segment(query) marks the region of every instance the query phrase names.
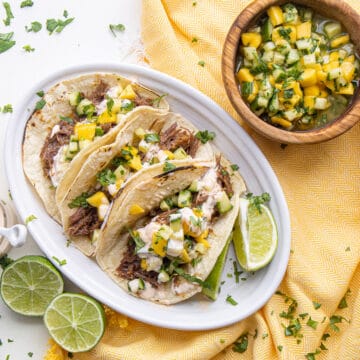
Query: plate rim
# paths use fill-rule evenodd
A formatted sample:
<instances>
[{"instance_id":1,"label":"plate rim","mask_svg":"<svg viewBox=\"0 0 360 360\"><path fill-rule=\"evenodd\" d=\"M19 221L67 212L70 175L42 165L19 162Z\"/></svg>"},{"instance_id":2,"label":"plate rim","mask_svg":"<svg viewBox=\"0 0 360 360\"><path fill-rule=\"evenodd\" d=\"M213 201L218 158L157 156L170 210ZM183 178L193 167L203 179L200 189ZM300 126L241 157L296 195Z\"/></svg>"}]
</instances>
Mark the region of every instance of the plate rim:
<instances>
[{"instance_id":1,"label":"plate rim","mask_svg":"<svg viewBox=\"0 0 360 360\"><path fill-rule=\"evenodd\" d=\"M15 120L20 114L24 114L28 105L36 92L43 88L47 87L60 77L65 78L93 72L114 72L119 73L124 72L133 74L141 79L141 76L147 76L165 85L170 84L180 91L200 101L202 105L211 110L217 118L221 119L224 125L231 131L241 134L241 139L246 145L248 150L261 164L262 171L267 175L268 181L275 189L277 196L278 206L281 210L283 235L281 265L272 281L272 286L264 291L264 295L250 311L245 311L237 318L234 310L234 319L226 321L222 319L205 325L198 323L188 323L174 324L170 321L142 314L133 313L125 308L118 309L115 305L116 310L134 319L153 325L176 330L208 330L230 325L244 319L258 311L272 296L281 282L286 272L290 254L291 235L289 211L282 188L275 173L267 159L258 146L245 130L221 107L206 95L180 80L156 70L137 65L111 62L97 62L81 65L69 66L47 75L34 85L25 94L11 117ZM6 127L3 156L6 176L15 206L22 219L26 219L27 214L21 205L21 190L19 194L15 188L15 183L10 180L17 167L12 163L13 155L11 151L11 135L18 130L15 121L10 121ZM109 304L105 296L97 293L90 287L77 281L76 276L65 267L60 267L46 250L45 243L37 239L39 235L34 224L29 223L28 228L33 238L39 247L61 272L75 284L99 301L114 309L114 303ZM23 172L21 160L21 168L17 171ZM23 137L25 126L21 131Z\"/></svg>"}]
</instances>

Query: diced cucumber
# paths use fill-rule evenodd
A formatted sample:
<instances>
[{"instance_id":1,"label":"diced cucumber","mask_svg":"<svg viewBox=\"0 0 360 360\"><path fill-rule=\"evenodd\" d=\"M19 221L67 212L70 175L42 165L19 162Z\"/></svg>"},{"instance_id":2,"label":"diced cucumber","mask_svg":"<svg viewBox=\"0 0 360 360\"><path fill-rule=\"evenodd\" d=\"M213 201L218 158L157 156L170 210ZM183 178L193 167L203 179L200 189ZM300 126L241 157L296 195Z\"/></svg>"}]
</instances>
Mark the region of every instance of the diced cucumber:
<instances>
[{"instance_id":1,"label":"diced cucumber","mask_svg":"<svg viewBox=\"0 0 360 360\"><path fill-rule=\"evenodd\" d=\"M273 25L271 23L270 19L268 18L263 25L261 29L262 40L265 41L270 41L272 38Z\"/></svg>"},{"instance_id":2,"label":"diced cucumber","mask_svg":"<svg viewBox=\"0 0 360 360\"><path fill-rule=\"evenodd\" d=\"M125 177L129 172L129 170L125 167L122 165L120 165L115 169L114 174L115 175L117 180L125 178Z\"/></svg>"},{"instance_id":3,"label":"diced cucumber","mask_svg":"<svg viewBox=\"0 0 360 360\"><path fill-rule=\"evenodd\" d=\"M255 78L257 80L263 80L265 77L264 73L260 73L256 75Z\"/></svg>"},{"instance_id":4,"label":"diced cucumber","mask_svg":"<svg viewBox=\"0 0 360 360\"><path fill-rule=\"evenodd\" d=\"M289 42L285 40L280 40L276 42L276 51L285 56L290 52L292 48Z\"/></svg>"},{"instance_id":5,"label":"diced cucumber","mask_svg":"<svg viewBox=\"0 0 360 360\"><path fill-rule=\"evenodd\" d=\"M275 49L276 47L275 43L271 41L267 41L269 42L266 42L263 46L264 51L271 51Z\"/></svg>"},{"instance_id":6,"label":"diced cucumber","mask_svg":"<svg viewBox=\"0 0 360 360\"><path fill-rule=\"evenodd\" d=\"M336 87L339 88L346 86L348 83L344 77L340 76L341 77L336 78L335 83L336 83Z\"/></svg>"},{"instance_id":7,"label":"diced cucumber","mask_svg":"<svg viewBox=\"0 0 360 360\"><path fill-rule=\"evenodd\" d=\"M79 145L77 141L70 141L68 151L72 154L76 154L79 150Z\"/></svg>"},{"instance_id":8,"label":"diced cucumber","mask_svg":"<svg viewBox=\"0 0 360 360\"><path fill-rule=\"evenodd\" d=\"M298 51L295 49L291 49L287 56L286 63L289 65L291 65L295 63L300 60L300 57Z\"/></svg>"},{"instance_id":9,"label":"diced cucumber","mask_svg":"<svg viewBox=\"0 0 360 360\"><path fill-rule=\"evenodd\" d=\"M289 3L283 6L283 14L285 23L296 23L298 19L298 13L297 9L294 5Z\"/></svg>"},{"instance_id":10,"label":"diced cucumber","mask_svg":"<svg viewBox=\"0 0 360 360\"><path fill-rule=\"evenodd\" d=\"M233 206L230 201L230 200L225 191L222 191L221 195L218 200L216 204L218 210L220 214L223 214L229 211L233 208Z\"/></svg>"},{"instance_id":11,"label":"diced cucumber","mask_svg":"<svg viewBox=\"0 0 360 360\"><path fill-rule=\"evenodd\" d=\"M172 230L169 226L164 224L165 225L162 225L160 229L156 232L157 236L161 237L163 239L168 240L170 237L173 231Z\"/></svg>"},{"instance_id":12,"label":"diced cucumber","mask_svg":"<svg viewBox=\"0 0 360 360\"><path fill-rule=\"evenodd\" d=\"M168 199L164 199L166 200L162 200L160 204L160 209L163 211L167 211L171 209L171 207Z\"/></svg>"},{"instance_id":13,"label":"diced cucumber","mask_svg":"<svg viewBox=\"0 0 360 360\"><path fill-rule=\"evenodd\" d=\"M276 89L270 101L269 106L269 110L272 114L276 114L280 109L280 105L279 101L278 90Z\"/></svg>"},{"instance_id":14,"label":"diced cucumber","mask_svg":"<svg viewBox=\"0 0 360 360\"><path fill-rule=\"evenodd\" d=\"M92 141L88 140L84 139L86 140L80 140L79 143L79 149L80 151L87 147L88 146L92 144Z\"/></svg>"},{"instance_id":15,"label":"diced cucumber","mask_svg":"<svg viewBox=\"0 0 360 360\"><path fill-rule=\"evenodd\" d=\"M67 160L68 161L73 159L76 154L75 153L71 153L69 149L69 146L67 146L65 152L64 151L65 155L65 160Z\"/></svg>"},{"instance_id":16,"label":"diced cucumber","mask_svg":"<svg viewBox=\"0 0 360 360\"><path fill-rule=\"evenodd\" d=\"M244 66L247 68L251 68L253 66L253 62L248 60L245 58L244 59Z\"/></svg>"},{"instance_id":17,"label":"diced cucumber","mask_svg":"<svg viewBox=\"0 0 360 360\"><path fill-rule=\"evenodd\" d=\"M329 105L327 99L325 98L321 98L317 97L315 100L315 103L314 108L317 110L323 110L327 109Z\"/></svg>"},{"instance_id":18,"label":"diced cucumber","mask_svg":"<svg viewBox=\"0 0 360 360\"><path fill-rule=\"evenodd\" d=\"M128 281L128 290L131 292L135 293L139 291L140 290L144 290L145 288L145 284L143 280L144 279L139 278L135 278L135 279Z\"/></svg>"},{"instance_id":19,"label":"diced cucumber","mask_svg":"<svg viewBox=\"0 0 360 360\"><path fill-rule=\"evenodd\" d=\"M354 53L354 44L350 43L346 43L348 44L343 45L342 49L347 52L347 56L353 55Z\"/></svg>"},{"instance_id":20,"label":"diced cucumber","mask_svg":"<svg viewBox=\"0 0 360 360\"><path fill-rule=\"evenodd\" d=\"M251 110L258 116L260 116L265 110L265 108L259 106L258 102L259 98L259 95L257 95L255 99L250 105Z\"/></svg>"},{"instance_id":21,"label":"diced cucumber","mask_svg":"<svg viewBox=\"0 0 360 360\"><path fill-rule=\"evenodd\" d=\"M174 234L175 233L181 231L182 229L181 214L171 214L170 217L170 227Z\"/></svg>"},{"instance_id":22,"label":"diced cucumber","mask_svg":"<svg viewBox=\"0 0 360 360\"><path fill-rule=\"evenodd\" d=\"M70 142L74 141L78 141L78 136L76 135L71 135L70 138Z\"/></svg>"},{"instance_id":23,"label":"diced cucumber","mask_svg":"<svg viewBox=\"0 0 360 360\"><path fill-rule=\"evenodd\" d=\"M178 206L178 207L182 208L191 206L192 199L192 195L191 191L187 190L183 190L179 192L178 201L177 200Z\"/></svg>"},{"instance_id":24,"label":"diced cucumber","mask_svg":"<svg viewBox=\"0 0 360 360\"><path fill-rule=\"evenodd\" d=\"M261 27L259 26L253 26L255 27L251 27L249 30L249 32L254 33L260 33L261 31Z\"/></svg>"},{"instance_id":25,"label":"diced cucumber","mask_svg":"<svg viewBox=\"0 0 360 360\"><path fill-rule=\"evenodd\" d=\"M265 77L264 80L261 81L260 86L259 96L269 100L272 96L274 90L270 82L268 77Z\"/></svg>"},{"instance_id":26,"label":"diced cucumber","mask_svg":"<svg viewBox=\"0 0 360 360\"><path fill-rule=\"evenodd\" d=\"M286 76L286 72L281 68L276 68L273 72L272 74L275 80L275 82L280 82L285 80Z\"/></svg>"},{"instance_id":27,"label":"diced cucumber","mask_svg":"<svg viewBox=\"0 0 360 360\"><path fill-rule=\"evenodd\" d=\"M77 105L76 110L77 114L80 116L84 116L84 115L88 116L92 116L92 115L95 111L95 107L93 103L89 100L88 99L84 99L80 101L81 102Z\"/></svg>"},{"instance_id":28,"label":"diced cucumber","mask_svg":"<svg viewBox=\"0 0 360 360\"><path fill-rule=\"evenodd\" d=\"M316 62L316 56L313 52L313 54L304 55L303 57L303 61L305 66L308 65L315 64Z\"/></svg>"},{"instance_id":29,"label":"diced cucumber","mask_svg":"<svg viewBox=\"0 0 360 360\"><path fill-rule=\"evenodd\" d=\"M275 64L282 65L285 61L285 56L280 53L276 51L275 53L274 51L274 60L273 60Z\"/></svg>"},{"instance_id":30,"label":"diced cucumber","mask_svg":"<svg viewBox=\"0 0 360 360\"><path fill-rule=\"evenodd\" d=\"M299 50L305 50L310 51L313 45L311 39L301 39L296 41L296 45Z\"/></svg>"},{"instance_id":31,"label":"diced cucumber","mask_svg":"<svg viewBox=\"0 0 360 360\"><path fill-rule=\"evenodd\" d=\"M262 60L266 62L272 62L274 57L274 51L265 51L263 55L262 56Z\"/></svg>"},{"instance_id":32,"label":"diced cucumber","mask_svg":"<svg viewBox=\"0 0 360 360\"><path fill-rule=\"evenodd\" d=\"M330 39L338 35L342 32L342 28L340 23L336 22L329 22L324 25L324 31L328 37Z\"/></svg>"},{"instance_id":33,"label":"diced cucumber","mask_svg":"<svg viewBox=\"0 0 360 360\"><path fill-rule=\"evenodd\" d=\"M248 60L251 61L255 61L253 60L257 59L257 53L256 48L252 47L248 46L250 47L244 47L243 49L244 53L244 57Z\"/></svg>"},{"instance_id":34,"label":"diced cucumber","mask_svg":"<svg viewBox=\"0 0 360 360\"><path fill-rule=\"evenodd\" d=\"M342 61L346 56L347 58L348 54L346 50L342 49L340 49L339 52L339 61Z\"/></svg>"},{"instance_id":35,"label":"diced cucumber","mask_svg":"<svg viewBox=\"0 0 360 360\"><path fill-rule=\"evenodd\" d=\"M285 118L290 121L292 122L293 121L296 119L300 118L302 114L297 112L297 110L295 109L291 109L284 112L284 114Z\"/></svg>"},{"instance_id":36,"label":"diced cucumber","mask_svg":"<svg viewBox=\"0 0 360 360\"><path fill-rule=\"evenodd\" d=\"M187 189L192 192L197 192L199 191L198 182L197 180L194 180L191 184L189 188Z\"/></svg>"},{"instance_id":37,"label":"diced cucumber","mask_svg":"<svg viewBox=\"0 0 360 360\"><path fill-rule=\"evenodd\" d=\"M299 11L300 16L303 22L310 21L312 20L313 16L313 10L309 8L300 8Z\"/></svg>"},{"instance_id":38,"label":"diced cucumber","mask_svg":"<svg viewBox=\"0 0 360 360\"><path fill-rule=\"evenodd\" d=\"M267 108L269 101L269 99L260 96L258 100L258 103L259 107L263 108Z\"/></svg>"},{"instance_id":39,"label":"diced cucumber","mask_svg":"<svg viewBox=\"0 0 360 360\"><path fill-rule=\"evenodd\" d=\"M174 159L178 160L185 159L188 157L188 156L185 150L181 147L179 147L179 148L175 150L173 154L174 154Z\"/></svg>"},{"instance_id":40,"label":"diced cucumber","mask_svg":"<svg viewBox=\"0 0 360 360\"><path fill-rule=\"evenodd\" d=\"M333 80L341 76L341 69L339 68L334 68L336 69L331 69L327 74L327 79L329 80Z\"/></svg>"},{"instance_id":41,"label":"diced cucumber","mask_svg":"<svg viewBox=\"0 0 360 360\"><path fill-rule=\"evenodd\" d=\"M68 99L69 97L69 102L71 106L77 106L80 102L82 98L81 93L79 92L73 92L69 94Z\"/></svg>"},{"instance_id":42,"label":"diced cucumber","mask_svg":"<svg viewBox=\"0 0 360 360\"><path fill-rule=\"evenodd\" d=\"M330 57L329 55L325 55L320 59L322 60L322 64L328 64L330 61Z\"/></svg>"},{"instance_id":43,"label":"diced cucumber","mask_svg":"<svg viewBox=\"0 0 360 360\"><path fill-rule=\"evenodd\" d=\"M166 271L163 270L162 269L158 275L158 282L166 283L167 282L170 280L170 276L169 275Z\"/></svg>"}]
</instances>

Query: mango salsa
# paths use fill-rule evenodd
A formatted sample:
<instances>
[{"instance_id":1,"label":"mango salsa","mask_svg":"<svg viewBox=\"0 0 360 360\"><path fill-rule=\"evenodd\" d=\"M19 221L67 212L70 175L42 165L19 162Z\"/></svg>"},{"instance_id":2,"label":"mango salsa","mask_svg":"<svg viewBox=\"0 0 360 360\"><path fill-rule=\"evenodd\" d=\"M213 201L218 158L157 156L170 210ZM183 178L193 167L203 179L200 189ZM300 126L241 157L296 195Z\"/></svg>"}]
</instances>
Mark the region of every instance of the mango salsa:
<instances>
[{"instance_id":1,"label":"mango salsa","mask_svg":"<svg viewBox=\"0 0 360 360\"><path fill-rule=\"evenodd\" d=\"M94 139L95 135L96 124L94 123L76 123L74 131L75 135L77 136L79 140L88 140L92 141Z\"/></svg>"}]
</instances>

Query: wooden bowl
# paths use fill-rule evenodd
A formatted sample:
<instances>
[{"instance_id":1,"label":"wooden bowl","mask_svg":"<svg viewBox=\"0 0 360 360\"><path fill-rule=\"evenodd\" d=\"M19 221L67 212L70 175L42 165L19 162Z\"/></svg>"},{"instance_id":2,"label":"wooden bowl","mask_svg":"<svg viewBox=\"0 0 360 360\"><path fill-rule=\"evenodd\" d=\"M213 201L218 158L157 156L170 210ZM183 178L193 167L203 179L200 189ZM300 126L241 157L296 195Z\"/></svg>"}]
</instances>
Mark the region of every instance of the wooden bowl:
<instances>
[{"instance_id":1,"label":"wooden bowl","mask_svg":"<svg viewBox=\"0 0 360 360\"><path fill-rule=\"evenodd\" d=\"M242 32L246 31L250 26L255 24L268 8L273 5L282 5L289 2L311 8L317 13L331 19L339 21L344 27L350 35L352 42L355 46L357 53L359 53L360 37L360 15L344 1L334 0L295 0L291 1L287 0L255 0L241 12L234 22L229 31L224 44L222 59L222 74L225 87L228 96L234 108L238 112L242 119L258 132L264 136L282 143L315 143L327 141L340 135L356 124L360 119L360 95L359 88L357 88L351 103L342 115L322 128L304 131L289 131L280 129L272 125L267 123L253 113L249 107L242 98L236 78L235 74L238 51Z\"/></svg>"}]
</instances>

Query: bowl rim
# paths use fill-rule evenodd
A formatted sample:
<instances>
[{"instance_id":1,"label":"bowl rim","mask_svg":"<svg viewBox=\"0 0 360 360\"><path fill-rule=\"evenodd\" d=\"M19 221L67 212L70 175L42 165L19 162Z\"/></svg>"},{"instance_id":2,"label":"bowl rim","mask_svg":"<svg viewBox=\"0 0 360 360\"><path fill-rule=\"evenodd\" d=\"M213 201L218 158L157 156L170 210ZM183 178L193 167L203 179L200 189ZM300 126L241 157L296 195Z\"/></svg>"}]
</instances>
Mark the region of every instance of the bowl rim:
<instances>
[{"instance_id":1,"label":"bowl rim","mask_svg":"<svg viewBox=\"0 0 360 360\"><path fill-rule=\"evenodd\" d=\"M236 18L230 28L225 39L223 48L221 65L223 82L228 97L234 108L243 120L256 131L267 138L283 143L305 144L317 143L330 140L342 134L354 126L360 119L360 89L358 87L352 99L351 103L342 115L337 118L323 127L305 131L290 131L278 128L266 122L253 113L246 102L242 98L236 78L236 61L240 39L242 32L247 29L254 20L262 15L267 8L274 5L280 5L291 2L300 5L306 6L314 9L319 6L317 1L313 7L313 1L309 0L255 0L245 7ZM341 13L352 19L357 25L357 30L360 26L360 15L349 4L335 0L326 0L327 9L332 8L336 9L337 13ZM349 24L342 24L352 37L353 32L349 31ZM353 41L357 51L359 54L359 43ZM337 19L336 15L332 17Z\"/></svg>"}]
</instances>

